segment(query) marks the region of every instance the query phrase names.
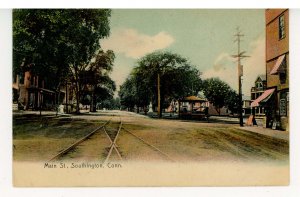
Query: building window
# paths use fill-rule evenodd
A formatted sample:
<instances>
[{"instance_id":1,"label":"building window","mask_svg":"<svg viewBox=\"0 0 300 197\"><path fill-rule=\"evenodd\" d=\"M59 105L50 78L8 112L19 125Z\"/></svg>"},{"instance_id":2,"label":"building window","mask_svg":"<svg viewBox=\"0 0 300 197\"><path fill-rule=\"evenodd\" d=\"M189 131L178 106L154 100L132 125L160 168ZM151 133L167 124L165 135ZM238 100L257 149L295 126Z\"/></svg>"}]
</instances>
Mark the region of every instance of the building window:
<instances>
[{"instance_id":1,"label":"building window","mask_svg":"<svg viewBox=\"0 0 300 197\"><path fill-rule=\"evenodd\" d=\"M255 93L252 93L251 96L251 100L255 100L256 98L255 97Z\"/></svg>"},{"instance_id":2,"label":"building window","mask_svg":"<svg viewBox=\"0 0 300 197\"><path fill-rule=\"evenodd\" d=\"M284 19L284 15L283 15L279 17L279 39L283 39L285 36L285 28Z\"/></svg>"},{"instance_id":3,"label":"building window","mask_svg":"<svg viewBox=\"0 0 300 197\"><path fill-rule=\"evenodd\" d=\"M257 82L256 85L257 90L258 89L262 89L263 87L263 86L262 82Z\"/></svg>"}]
</instances>

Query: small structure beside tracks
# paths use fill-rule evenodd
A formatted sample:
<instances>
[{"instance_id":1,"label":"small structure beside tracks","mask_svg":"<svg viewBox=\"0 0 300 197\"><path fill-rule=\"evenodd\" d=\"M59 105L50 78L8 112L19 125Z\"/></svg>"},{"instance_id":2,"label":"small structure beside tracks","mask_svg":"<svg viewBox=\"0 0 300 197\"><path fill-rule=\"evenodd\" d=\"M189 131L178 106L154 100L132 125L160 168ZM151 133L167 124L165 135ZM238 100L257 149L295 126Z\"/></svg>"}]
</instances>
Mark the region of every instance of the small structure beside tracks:
<instances>
[{"instance_id":1,"label":"small structure beside tracks","mask_svg":"<svg viewBox=\"0 0 300 197\"><path fill-rule=\"evenodd\" d=\"M178 102L179 114L179 118L186 119L206 119L209 117L208 110L208 102L206 99L197 97L195 96L190 96L179 100Z\"/></svg>"}]
</instances>

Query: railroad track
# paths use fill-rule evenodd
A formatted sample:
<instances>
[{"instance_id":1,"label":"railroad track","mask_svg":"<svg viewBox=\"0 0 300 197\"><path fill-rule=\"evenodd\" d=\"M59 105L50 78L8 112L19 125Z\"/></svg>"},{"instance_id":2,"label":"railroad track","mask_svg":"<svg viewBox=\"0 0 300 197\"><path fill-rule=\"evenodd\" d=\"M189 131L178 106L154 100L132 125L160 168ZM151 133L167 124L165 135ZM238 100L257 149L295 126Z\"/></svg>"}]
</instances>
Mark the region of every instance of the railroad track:
<instances>
[{"instance_id":1,"label":"railroad track","mask_svg":"<svg viewBox=\"0 0 300 197\"><path fill-rule=\"evenodd\" d=\"M123 127L123 123L120 115L119 117L119 122L112 122L111 119L95 129L87 135L77 141L65 149L61 151L49 160L48 162L56 160L66 155L80 144L89 139L95 134L100 131L103 131L110 142L110 144L104 154L104 164L109 162L113 156L112 156L114 151L115 152L117 156L118 160L123 160L123 158L120 150L118 149L121 148L117 145L117 141L121 130L123 130L142 143L150 148L154 151L158 153L167 160L170 161L175 162L175 160L171 157L156 147L140 137Z\"/></svg>"},{"instance_id":2,"label":"railroad track","mask_svg":"<svg viewBox=\"0 0 300 197\"><path fill-rule=\"evenodd\" d=\"M168 155L155 146L146 141L140 137L133 133L127 129L123 127L122 128L123 130L128 133L132 136L137 139L144 144L149 147L156 152L157 152L161 155L167 160L174 162L176 162L173 158Z\"/></svg>"},{"instance_id":3,"label":"railroad track","mask_svg":"<svg viewBox=\"0 0 300 197\"><path fill-rule=\"evenodd\" d=\"M112 153L114 149L117 154L119 159L122 160L122 157L119 150L118 149L118 145L117 147L116 142L122 127L122 121L120 116L120 120L118 124L118 128L116 129L112 127L108 127L109 125L104 126L103 129L106 135L110 141L111 144L110 144L108 153L105 159L104 163L107 163L109 160L112 154Z\"/></svg>"},{"instance_id":4,"label":"railroad track","mask_svg":"<svg viewBox=\"0 0 300 197\"><path fill-rule=\"evenodd\" d=\"M68 147L61 151L50 159L50 160L47 161L50 162L62 157L63 156L70 152L72 150L77 146L88 139L92 136L98 131L107 125L111 120L111 119L109 120L100 126L98 127L88 134L74 143L72 144Z\"/></svg>"},{"instance_id":5,"label":"railroad track","mask_svg":"<svg viewBox=\"0 0 300 197\"><path fill-rule=\"evenodd\" d=\"M115 151L117 154L119 159L122 160L123 160L122 156L120 152L119 148L116 143L121 130L123 130L128 133L139 141L147 146L164 157L165 159L170 161L175 162L175 160L165 153L153 145L143 139L130 131L127 129L123 127L123 124L120 116L120 120L118 124L118 128L116 129L108 129L109 124L103 127L103 129L111 143L109 149L108 153L104 162L105 163L107 163L109 160L111 156L113 151Z\"/></svg>"}]
</instances>

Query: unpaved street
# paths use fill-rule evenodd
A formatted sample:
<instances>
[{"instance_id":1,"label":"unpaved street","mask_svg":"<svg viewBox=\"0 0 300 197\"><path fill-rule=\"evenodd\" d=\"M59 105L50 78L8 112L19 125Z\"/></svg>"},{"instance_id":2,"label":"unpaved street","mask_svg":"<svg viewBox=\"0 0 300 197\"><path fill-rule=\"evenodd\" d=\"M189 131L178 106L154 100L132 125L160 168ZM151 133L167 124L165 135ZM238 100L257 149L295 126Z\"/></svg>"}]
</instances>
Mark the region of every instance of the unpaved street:
<instances>
[{"instance_id":1,"label":"unpaved street","mask_svg":"<svg viewBox=\"0 0 300 197\"><path fill-rule=\"evenodd\" d=\"M175 161L179 162L196 161L266 161L287 162L289 157L289 146L288 141L260 134L239 129L238 125L220 123L174 120L166 120L152 119L148 117L129 112L119 111L104 111L91 114L91 113L68 117L54 117L48 118L48 122L46 126L40 126L35 128L33 132L31 127L19 120L25 116L19 116L14 118L14 160L23 161L46 161L63 149L69 146L101 124L109 120L110 121L106 128L106 132L102 129L61 157L59 160L86 161L104 161L107 156L111 142L108 135L112 136L112 140L116 137L118 125L122 120L122 126L116 140L116 146L122 159L126 161ZM120 160L114 147L109 160ZM34 120L40 125L38 118Z\"/></svg>"}]
</instances>

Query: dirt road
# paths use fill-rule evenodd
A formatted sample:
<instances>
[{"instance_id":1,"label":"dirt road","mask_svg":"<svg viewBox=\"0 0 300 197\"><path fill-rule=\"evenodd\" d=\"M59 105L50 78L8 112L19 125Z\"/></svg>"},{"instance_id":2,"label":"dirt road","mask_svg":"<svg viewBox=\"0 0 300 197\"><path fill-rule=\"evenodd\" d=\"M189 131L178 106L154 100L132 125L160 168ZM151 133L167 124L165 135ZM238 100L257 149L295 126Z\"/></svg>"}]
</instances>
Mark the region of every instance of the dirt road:
<instances>
[{"instance_id":1,"label":"dirt road","mask_svg":"<svg viewBox=\"0 0 300 197\"><path fill-rule=\"evenodd\" d=\"M68 119L60 117L49 118L46 127L40 126L33 131L31 127L27 125L28 119L25 122L19 121L20 115L14 119L14 160L46 160L84 135L100 124L111 119L111 129L118 126L117 122L121 119L123 124L117 139L116 144L123 160L128 161L167 161L171 160L180 162L195 161L266 161L287 162L289 157L289 143L288 141L238 129L235 124L229 124L185 121L177 120L164 120L152 119L148 117L129 112L117 111L104 111L91 114L92 113L72 116ZM112 144L102 129L93 136L75 148L61 159L66 160L103 161L108 153L108 147ZM111 157L112 160L117 157Z\"/></svg>"}]
</instances>

